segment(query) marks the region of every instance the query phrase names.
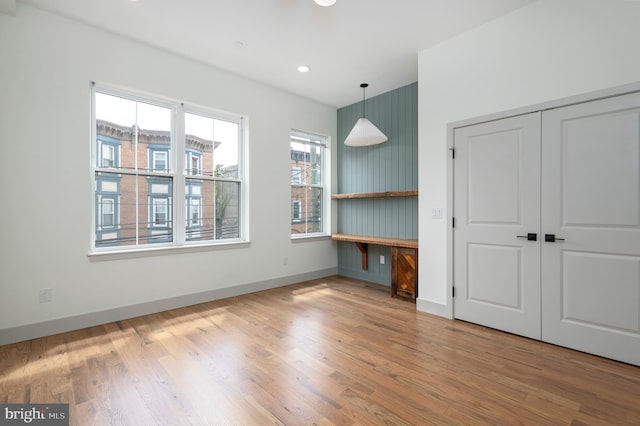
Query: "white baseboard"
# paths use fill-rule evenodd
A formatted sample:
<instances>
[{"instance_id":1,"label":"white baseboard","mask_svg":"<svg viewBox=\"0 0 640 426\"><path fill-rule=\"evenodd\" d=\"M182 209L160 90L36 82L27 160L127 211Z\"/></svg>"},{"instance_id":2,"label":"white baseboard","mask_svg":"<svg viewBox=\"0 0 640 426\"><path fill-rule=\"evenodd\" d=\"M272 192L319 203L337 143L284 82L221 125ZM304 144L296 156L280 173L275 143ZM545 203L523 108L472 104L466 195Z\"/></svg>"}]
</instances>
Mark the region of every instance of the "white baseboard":
<instances>
[{"instance_id":1,"label":"white baseboard","mask_svg":"<svg viewBox=\"0 0 640 426\"><path fill-rule=\"evenodd\" d=\"M47 321L8 328L0 330L0 345L13 343L89 327L140 316L197 304L284 286L300 282L331 276L337 274L337 268L330 268L311 272L250 283L192 294L182 295L166 299L125 306L107 310L55 319Z\"/></svg>"},{"instance_id":2,"label":"white baseboard","mask_svg":"<svg viewBox=\"0 0 640 426\"><path fill-rule=\"evenodd\" d=\"M450 307L445 304L436 303L428 300L418 298L416 301L416 308L418 311L427 313L443 317L450 319L453 319L453 316Z\"/></svg>"}]
</instances>

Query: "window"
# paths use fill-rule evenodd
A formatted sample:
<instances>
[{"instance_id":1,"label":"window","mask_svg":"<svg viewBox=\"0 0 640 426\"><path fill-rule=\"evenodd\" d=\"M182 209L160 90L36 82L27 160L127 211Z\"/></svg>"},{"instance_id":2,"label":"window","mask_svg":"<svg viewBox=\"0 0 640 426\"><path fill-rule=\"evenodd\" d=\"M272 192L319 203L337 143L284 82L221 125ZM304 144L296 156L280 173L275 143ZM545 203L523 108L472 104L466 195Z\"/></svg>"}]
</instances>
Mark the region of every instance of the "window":
<instances>
[{"instance_id":1,"label":"window","mask_svg":"<svg viewBox=\"0 0 640 426\"><path fill-rule=\"evenodd\" d=\"M117 167L119 162L119 147L120 145L118 140L111 137L107 137L103 135L98 139L97 144L97 154L98 156L97 161L98 165L104 168L110 168Z\"/></svg>"},{"instance_id":2,"label":"window","mask_svg":"<svg viewBox=\"0 0 640 426\"><path fill-rule=\"evenodd\" d=\"M152 164L150 168L154 171L168 171L168 157L169 151L165 149L163 150L151 149L151 153L152 153L151 157L153 160Z\"/></svg>"},{"instance_id":3,"label":"window","mask_svg":"<svg viewBox=\"0 0 640 426\"><path fill-rule=\"evenodd\" d=\"M196 152L190 151L187 152L185 160L186 172L187 175L199 175L202 173L200 165L202 154Z\"/></svg>"},{"instance_id":4,"label":"window","mask_svg":"<svg viewBox=\"0 0 640 426\"><path fill-rule=\"evenodd\" d=\"M205 108L185 106L181 103L93 85L93 126L92 167L94 179L94 234L92 250L99 251L138 249L161 245L179 246L196 242L213 243L243 241L242 227L243 165L243 118L238 116L212 111Z\"/></svg>"},{"instance_id":5,"label":"window","mask_svg":"<svg viewBox=\"0 0 640 426\"><path fill-rule=\"evenodd\" d=\"M114 167L114 146L110 145L103 144L102 147L102 166L106 168L113 167Z\"/></svg>"},{"instance_id":6,"label":"window","mask_svg":"<svg viewBox=\"0 0 640 426\"><path fill-rule=\"evenodd\" d=\"M114 227L114 204L115 204L113 199L102 199L102 227Z\"/></svg>"},{"instance_id":7,"label":"window","mask_svg":"<svg viewBox=\"0 0 640 426\"><path fill-rule=\"evenodd\" d=\"M302 169L299 167L293 166L292 169L292 177L291 182L294 184L301 184L302 182L301 175Z\"/></svg>"},{"instance_id":8,"label":"window","mask_svg":"<svg viewBox=\"0 0 640 426\"><path fill-rule=\"evenodd\" d=\"M292 130L290 138L291 184L291 200L292 204L291 217L291 236L308 236L325 233L325 198L328 194L325 190L326 181L325 176L325 158L327 150L327 138L314 134Z\"/></svg>"},{"instance_id":9,"label":"window","mask_svg":"<svg viewBox=\"0 0 640 426\"><path fill-rule=\"evenodd\" d=\"M191 225L199 225L200 223L200 200L198 199L192 199L191 202L191 209L189 217L191 218Z\"/></svg>"},{"instance_id":10,"label":"window","mask_svg":"<svg viewBox=\"0 0 640 426\"><path fill-rule=\"evenodd\" d=\"M293 222L299 221L301 218L301 201L295 200L292 203L292 218Z\"/></svg>"},{"instance_id":11,"label":"window","mask_svg":"<svg viewBox=\"0 0 640 426\"><path fill-rule=\"evenodd\" d=\"M152 222L154 226L163 226L163 227L167 225L167 215L168 199L164 198L153 198L153 212L152 214L153 218L153 222Z\"/></svg>"}]
</instances>

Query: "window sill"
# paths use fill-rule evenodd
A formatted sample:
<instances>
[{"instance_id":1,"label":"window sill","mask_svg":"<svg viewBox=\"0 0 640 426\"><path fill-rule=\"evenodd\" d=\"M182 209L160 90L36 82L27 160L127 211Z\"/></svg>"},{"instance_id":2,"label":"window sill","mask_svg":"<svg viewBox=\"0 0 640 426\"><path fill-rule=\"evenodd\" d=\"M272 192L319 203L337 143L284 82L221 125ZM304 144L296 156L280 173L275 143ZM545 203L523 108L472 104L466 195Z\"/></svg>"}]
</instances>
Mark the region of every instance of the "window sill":
<instances>
[{"instance_id":1,"label":"window sill","mask_svg":"<svg viewBox=\"0 0 640 426\"><path fill-rule=\"evenodd\" d=\"M325 234L310 234L312 235L296 236L292 236L290 237L292 242L296 243L297 242L305 242L323 240L331 240L331 235Z\"/></svg>"},{"instance_id":2,"label":"window sill","mask_svg":"<svg viewBox=\"0 0 640 426\"><path fill-rule=\"evenodd\" d=\"M100 251L87 253L91 262L98 261L105 261L130 259L170 255L201 252L219 250L224 250L244 248L250 247L250 241L234 241L230 242L207 244L198 244L178 246L153 247L128 250Z\"/></svg>"}]
</instances>

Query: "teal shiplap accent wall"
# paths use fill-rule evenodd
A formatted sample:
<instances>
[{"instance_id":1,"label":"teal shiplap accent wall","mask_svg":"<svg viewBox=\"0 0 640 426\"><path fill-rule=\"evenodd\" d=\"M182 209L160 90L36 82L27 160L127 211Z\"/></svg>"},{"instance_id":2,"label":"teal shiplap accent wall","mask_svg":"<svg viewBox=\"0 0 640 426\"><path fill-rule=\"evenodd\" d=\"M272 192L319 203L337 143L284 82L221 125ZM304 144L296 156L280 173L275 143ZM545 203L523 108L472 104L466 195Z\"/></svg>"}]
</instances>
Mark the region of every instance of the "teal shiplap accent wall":
<instances>
[{"instance_id":1,"label":"teal shiplap accent wall","mask_svg":"<svg viewBox=\"0 0 640 426\"><path fill-rule=\"evenodd\" d=\"M342 108L337 111L338 140L337 152L338 193L382 192L389 191L414 190L418 188L418 82L365 100L366 117L390 139L382 144L366 147L349 147L344 145L344 140L357 120L362 117L363 108L362 101ZM390 198L346 199L338 201L338 233L412 239L418 239L418 197L394 197ZM390 285L391 268L390 247L369 245L369 269L365 271L361 269L361 253L353 242L338 242L338 272L342 275L387 285ZM379 262L381 255L385 257L385 265Z\"/></svg>"}]
</instances>

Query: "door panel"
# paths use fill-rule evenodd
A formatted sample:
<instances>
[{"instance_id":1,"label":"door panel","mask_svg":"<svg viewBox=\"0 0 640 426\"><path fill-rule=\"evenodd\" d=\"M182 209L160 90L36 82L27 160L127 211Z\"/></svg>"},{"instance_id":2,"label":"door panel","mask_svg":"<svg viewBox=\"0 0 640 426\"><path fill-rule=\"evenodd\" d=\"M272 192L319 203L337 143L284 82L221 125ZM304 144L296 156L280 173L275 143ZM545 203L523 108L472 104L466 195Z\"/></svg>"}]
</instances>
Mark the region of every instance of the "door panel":
<instances>
[{"instance_id":1,"label":"door panel","mask_svg":"<svg viewBox=\"0 0 640 426\"><path fill-rule=\"evenodd\" d=\"M606 329L631 331L636 333L640 331L638 299L640 301L640 257L632 256L609 255L600 253L574 252L564 250L562 254L562 264L564 268L562 280L563 286L562 290L563 300L561 317L573 323L580 323L585 326L596 325Z\"/></svg>"},{"instance_id":2,"label":"door panel","mask_svg":"<svg viewBox=\"0 0 640 426\"><path fill-rule=\"evenodd\" d=\"M516 310L522 310L522 278L523 272L521 268L522 262L522 251L521 247L515 247L481 244L468 244L468 282L467 286L468 292L467 297L469 301L490 305L494 305L498 308L510 308ZM500 265L500 268L487 268L487 265Z\"/></svg>"},{"instance_id":3,"label":"door panel","mask_svg":"<svg viewBox=\"0 0 640 426\"><path fill-rule=\"evenodd\" d=\"M640 218L640 194L637 187L639 172L638 166L639 114L636 109L581 117L561 119L562 139L555 138L556 143L561 142L562 174L564 191L563 198L563 221L565 225L582 226L638 226ZM556 130L559 126L556 117L566 110L548 114L549 125ZM586 108L581 106L572 108L577 110Z\"/></svg>"},{"instance_id":4,"label":"door panel","mask_svg":"<svg viewBox=\"0 0 640 426\"><path fill-rule=\"evenodd\" d=\"M535 113L456 129L454 134L456 155L455 168L454 206L456 221L454 236L454 269L456 294L454 314L457 318L533 338L540 338L540 242L517 237L532 233L539 234L540 220L539 208L540 202L540 113Z\"/></svg>"},{"instance_id":5,"label":"door panel","mask_svg":"<svg viewBox=\"0 0 640 426\"><path fill-rule=\"evenodd\" d=\"M542 243L542 340L635 364L640 364L640 94L632 94L547 111L543 113L542 154L542 231L564 239Z\"/></svg>"},{"instance_id":6,"label":"door panel","mask_svg":"<svg viewBox=\"0 0 640 426\"><path fill-rule=\"evenodd\" d=\"M501 130L497 129L487 133L476 135L469 135L466 144L467 151L468 219L468 224L497 224L508 225L519 224L521 219L521 190L520 185L521 181L522 129L511 129Z\"/></svg>"}]
</instances>

